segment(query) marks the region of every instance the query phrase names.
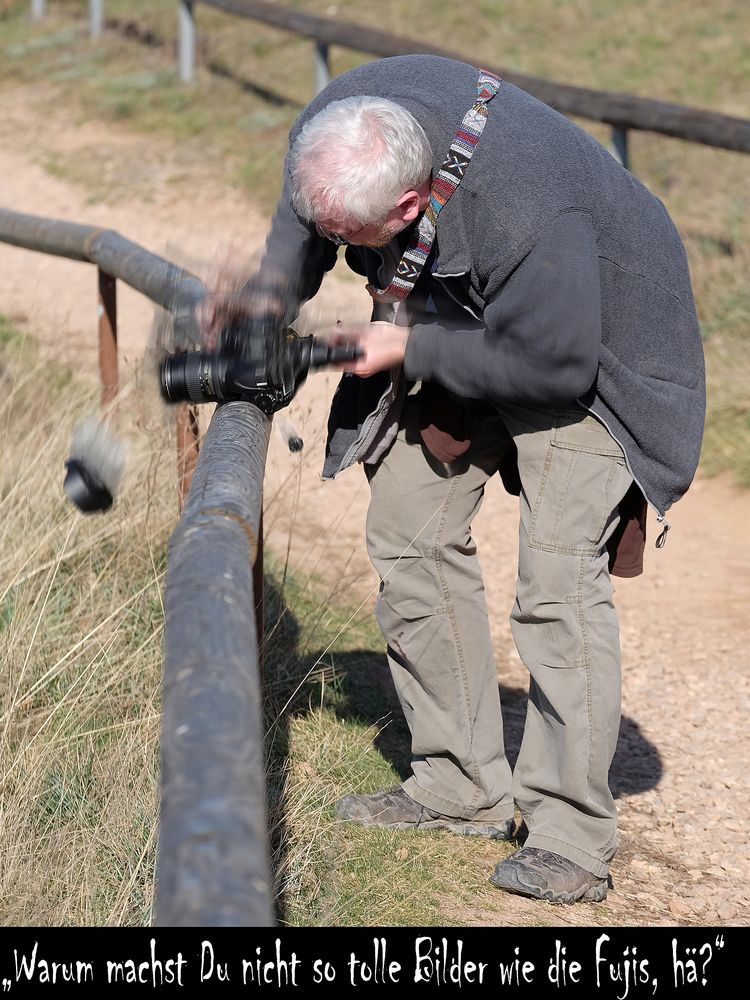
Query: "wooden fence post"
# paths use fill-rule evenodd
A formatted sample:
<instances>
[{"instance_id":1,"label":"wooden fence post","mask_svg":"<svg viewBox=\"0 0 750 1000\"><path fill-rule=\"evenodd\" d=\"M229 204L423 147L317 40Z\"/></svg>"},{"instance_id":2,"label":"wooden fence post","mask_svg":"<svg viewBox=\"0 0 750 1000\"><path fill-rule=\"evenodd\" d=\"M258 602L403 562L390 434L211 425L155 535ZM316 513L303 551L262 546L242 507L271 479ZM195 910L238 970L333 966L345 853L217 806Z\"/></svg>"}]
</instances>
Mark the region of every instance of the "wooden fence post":
<instances>
[{"instance_id":1,"label":"wooden fence post","mask_svg":"<svg viewBox=\"0 0 750 1000\"><path fill-rule=\"evenodd\" d=\"M177 412L176 435L178 486L178 499L180 512L183 509L191 484L200 449L200 431L197 407L187 403L179 403L176 408Z\"/></svg>"}]
</instances>

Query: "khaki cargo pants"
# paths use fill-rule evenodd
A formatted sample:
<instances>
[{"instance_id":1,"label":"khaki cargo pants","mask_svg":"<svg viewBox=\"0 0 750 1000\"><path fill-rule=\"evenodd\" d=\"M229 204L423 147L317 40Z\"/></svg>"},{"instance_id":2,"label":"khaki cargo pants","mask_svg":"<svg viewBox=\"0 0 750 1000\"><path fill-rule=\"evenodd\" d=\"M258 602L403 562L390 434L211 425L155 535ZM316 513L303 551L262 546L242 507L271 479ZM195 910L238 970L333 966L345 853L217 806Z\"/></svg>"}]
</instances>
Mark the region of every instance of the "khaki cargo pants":
<instances>
[{"instance_id":1,"label":"khaki cargo pants","mask_svg":"<svg viewBox=\"0 0 750 1000\"><path fill-rule=\"evenodd\" d=\"M406 400L398 437L376 466L366 466L372 494L367 524L367 548L381 581L376 613L387 643L392 675L412 736L412 774L402 786L416 801L443 814L470 819L508 819L517 804L530 832L525 845L553 851L604 877L617 847L615 806L608 784L608 772L616 747L620 717L620 649L605 543L618 524L617 507L632 481L619 446L596 419L580 408L551 411L513 407L501 412L484 406L473 413L472 448L449 466L438 462L423 446L417 429L418 403L413 395ZM513 775L505 755L498 685L481 573L470 528L481 506L486 481L496 470L512 439L516 444L521 482L518 583L510 624L517 649L531 676L524 736Z\"/></svg>"}]
</instances>

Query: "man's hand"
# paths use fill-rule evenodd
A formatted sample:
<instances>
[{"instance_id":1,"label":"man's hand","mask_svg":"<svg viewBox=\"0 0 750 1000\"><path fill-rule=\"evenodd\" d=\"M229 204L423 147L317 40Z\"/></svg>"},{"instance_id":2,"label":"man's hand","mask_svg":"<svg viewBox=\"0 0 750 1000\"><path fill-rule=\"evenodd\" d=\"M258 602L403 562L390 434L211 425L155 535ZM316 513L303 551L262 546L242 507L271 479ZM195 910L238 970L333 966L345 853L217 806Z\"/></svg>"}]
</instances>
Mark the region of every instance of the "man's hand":
<instances>
[{"instance_id":1,"label":"man's hand","mask_svg":"<svg viewBox=\"0 0 750 1000\"><path fill-rule=\"evenodd\" d=\"M259 270L257 261L250 262L241 248L231 244L216 251L206 281L206 295L195 307L195 320L201 339L202 349L208 351L215 349L221 332L228 326L248 320L269 317L278 317L280 321L285 314L288 297L288 281L287 276L269 266Z\"/></svg>"},{"instance_id":2,"label":"man's hand","mask_svg":"<svg viewBox=\"0 0 750 1000\"><path fill-rule=\"evenodd\" d=\"M196 321L201 334L202 350L211 351L216 347L219 335L227 326L249 320L272 317L282 318L284 311L284 306L280 299L272 294L255 292L246 286L242 291L226 294L209 292L196 307Z\"/></svg>"},{"instance_id":3,"label":"man's hand","mask_svg":"<svg viewBox=\"0 0 750 1000\"><path fill-rule=\"evenodd\" d=\"M381 321L368 324L346 324L338 325L331 331L330 340L331 344L357 343L362 352L362 356L354 361L333 366L335 370L354 372L362 378L402 364L410 329Z\"/></svg>"}]
</instances>

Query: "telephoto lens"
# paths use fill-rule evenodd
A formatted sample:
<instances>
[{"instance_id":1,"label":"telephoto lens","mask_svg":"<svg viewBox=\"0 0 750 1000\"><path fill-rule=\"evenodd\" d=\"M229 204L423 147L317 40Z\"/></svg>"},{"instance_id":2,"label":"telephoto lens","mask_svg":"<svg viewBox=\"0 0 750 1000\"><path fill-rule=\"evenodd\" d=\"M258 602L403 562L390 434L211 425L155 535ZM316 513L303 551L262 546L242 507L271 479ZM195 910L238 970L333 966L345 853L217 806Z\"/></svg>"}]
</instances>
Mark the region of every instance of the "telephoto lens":
<instances>
[{"instance_id":1,"label":"telephoto lens","mask_svg":"<svg viewBox=\"0 0 750 1000\"><path fill-rule=\"evenodd\" d=\"M189 401L195 403L215 402L225 399L226 375L229 359L214 353L193 351L164 359L160 367L160 376L162 395L169 402Z\"/></svg>"},{"instance_id":2,"label":"telephoto lens","mask_svg":"<svg viewBox=\"0 0 750 1000\"><path fill-rule=\"evenodd\" d=\"M273 412L287 405L305 379L309 370L356 359L361 353L356 344L332 346L311 336L301 338L291 333L276 351L272 361L261 338L248 337L245 341L234 339L224 341L215 352L190 352L164 359L160 367L160 380L162 395L170 403L184 402L201 403L243 400L252 402L267 413Z\"/></svg>"}]
</instances>

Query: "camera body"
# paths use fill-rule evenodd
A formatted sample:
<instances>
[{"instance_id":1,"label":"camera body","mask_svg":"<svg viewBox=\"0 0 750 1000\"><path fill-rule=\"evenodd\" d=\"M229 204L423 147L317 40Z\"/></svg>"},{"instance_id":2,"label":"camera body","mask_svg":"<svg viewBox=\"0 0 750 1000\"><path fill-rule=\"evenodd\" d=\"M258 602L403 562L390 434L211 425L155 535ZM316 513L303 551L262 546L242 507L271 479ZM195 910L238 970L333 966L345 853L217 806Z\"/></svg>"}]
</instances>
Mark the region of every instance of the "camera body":
<instances>
[{"instance_id":1,"label":"camera body","mask_svg":"<svg viewBox=\"0 0 750 1000\"><path fill-rule=\"evenodd\" d=\"M311 369L358 358L360 352L356 345L331 346L310 336L300 337L290 329L281 329L274 318L247 319L224 328L214 352L194 351L164 358L160 366L160 385L163 398L170 403L185 401L196 403L242 400L251 402L268 415L289 404Z\"/></svg>"}]
</instances>

